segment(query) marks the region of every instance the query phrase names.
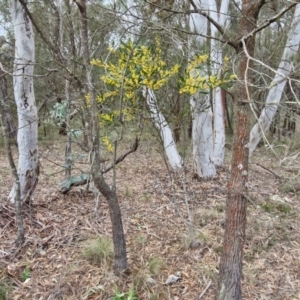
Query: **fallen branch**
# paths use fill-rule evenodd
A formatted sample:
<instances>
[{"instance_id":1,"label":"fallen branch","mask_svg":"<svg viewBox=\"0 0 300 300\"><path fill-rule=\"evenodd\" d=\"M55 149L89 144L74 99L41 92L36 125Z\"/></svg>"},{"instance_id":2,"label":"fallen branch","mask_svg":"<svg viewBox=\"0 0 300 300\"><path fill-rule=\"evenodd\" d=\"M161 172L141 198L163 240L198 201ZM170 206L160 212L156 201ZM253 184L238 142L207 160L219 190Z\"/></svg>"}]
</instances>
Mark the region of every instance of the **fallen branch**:
<instances>
[{"instance_id":1,"label":"fallen branch","mask_svg":"<svg viewBox=\"0 0 300 300\"><path fill-rule=\"evenodd\" d=\"M277 178L280 179L281 177L269 169L258 163L254 163L264 169L272 174Z\"/></svg>"},{"instance_id":2,"label":"fallen branch","mask_svg":"<svg viewBox=\"0 0 300 300\"><path fill-rule=\"evenodd\" d=\"M207 285L200 295L198 299L201 300L199 299L203 299L202 298L205 294L209 288L212 282L213 281L209 281Z\"/></svg>"},{"instance_id":3,"label":"fallen branch","mask_svg":"<svg viewBox=\"0 0 300 300\"><path fill-rule=\"evenodd\" d=\"M85 185L86 184L91 180L91 175L89 174L80 174L82 175L73 176L66 180L60 183L60 193L65 194L69 192L72 188L72 187ZM124 160L129 154L134 152L138 149L139 139L140 138L136 137L135 141L131 148L117 159L115 165L116 163L116 165ZM102 171L103 174L106 173L112 169L114 165L112 162L111 165Z\"/></svg>"}]
</instances>

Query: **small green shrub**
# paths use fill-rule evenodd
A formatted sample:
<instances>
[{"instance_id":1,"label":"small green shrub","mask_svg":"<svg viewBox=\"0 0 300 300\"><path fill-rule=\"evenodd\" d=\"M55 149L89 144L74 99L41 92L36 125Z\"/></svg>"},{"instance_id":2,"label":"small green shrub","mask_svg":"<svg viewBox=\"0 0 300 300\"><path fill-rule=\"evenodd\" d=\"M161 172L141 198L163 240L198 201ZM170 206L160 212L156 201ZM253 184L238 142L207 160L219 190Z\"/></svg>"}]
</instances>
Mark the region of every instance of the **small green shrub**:
<instances>
[{"instance_id":1,"label":"small green shrub","mask_svg":"<svg viewBox=\"0 0 300 300\"><path fill-rule=\"evenodd\" d=\"M89 241L85 246L83 252L84 257L88 260L93 264L96 264L107 263L112 260L114 252L113 251L113 247L112 242L109 238L105 237L100 237L100 238L93 240Z\"/></svg>"},{"instance_id":2,"label":"small green shrub","mask_svg":"<svg viewBox=\"0 0 300 300\"><path fill-rule=\"evenodd\" d=\"M287 204L283 203L279 203L267 202L266 203L262 205L262 207L266 212L271 213L278 213L289 214L291 211L291 206Z\"/></svg>"},{"instance_id":3,"label":"small green shrub","mask_svg":"<svg viewBox=\"0 0 300 300\"><path fill-rule=\"evenodd\" d=\"M137 298L135 290L131 289L133 290L128 291L130 292L124 293L118 293L120 292L116 291L114 297L110 298L110 300L136 300Z\"/></svg>"},{"instance_id":4,"label":"small green shrub","mask_svg":"<svg viewBox=\"0 0 300 300\"><path fill-rule=\"evenodd\" d=\"M20 277L23 282L30 278L31 277L31 273L29 268L26 267L21 274Z\"/></svg>"}]
</instances>

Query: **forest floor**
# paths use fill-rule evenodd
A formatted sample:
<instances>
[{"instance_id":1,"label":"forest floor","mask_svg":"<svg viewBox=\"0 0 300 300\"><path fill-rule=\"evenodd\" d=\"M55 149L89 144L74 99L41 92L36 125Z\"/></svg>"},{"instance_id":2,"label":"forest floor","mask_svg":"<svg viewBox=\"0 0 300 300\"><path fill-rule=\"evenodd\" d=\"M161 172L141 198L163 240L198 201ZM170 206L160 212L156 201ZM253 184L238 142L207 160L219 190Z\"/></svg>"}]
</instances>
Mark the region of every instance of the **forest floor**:
<instances>
[{"instance_id":1,"label":"forest floor","mask_svg":"<svg viewBox=\"0 0 300 300\"><path fill-rule=\"evenodd\" d=\"M218 170L218 177L211 181L199 181L190 169L191 162L186 163L186 172L180 176L171 175L153 143L143 141L137 151L126 158L117 168L117 186L127 244L128 260L132 275L125 279L119 279L112 274L112 257L108 254L100 263L91 263L87 256L87 250L97 240L111 237L111 227L107 204L104 198L100 195L100 205L97 216L94 211L95 198L92 192L86 192L84 186L74 188L66 195L59 193L59 184L63 178L62 168L64 157L63 153L64 145L61 141L40 145L41 169L40 181L31 205L24 206L24 221L27 239L21 249L15 245L16 232L14 207L6 201L12 181L4 149L1 152L0 165L1 171L0 196L0 300L5 299L4 293L8 294L7 299L17 300L84 299L112 299L116 292L136 291L139 299L203 299L207 300L214 299L217 284L220 255L222 250L226 195L226 184L229 173L229 162L224 169ZM282 154L282 160L262 148L257 150L250 163L248 220L247 233L244 250L243 281L243 299L290 300L300 299L300 182L298 174L300 162L296 155ZM192 239L187 223L187 213L186 200L194 222L194 236ZM181 279L171 285L164 284L169 276L181 272ZM78 168L86 169L87 156L82 156ZM110 252L102 242L103 252Z\"/></svg>"}]
</instances>

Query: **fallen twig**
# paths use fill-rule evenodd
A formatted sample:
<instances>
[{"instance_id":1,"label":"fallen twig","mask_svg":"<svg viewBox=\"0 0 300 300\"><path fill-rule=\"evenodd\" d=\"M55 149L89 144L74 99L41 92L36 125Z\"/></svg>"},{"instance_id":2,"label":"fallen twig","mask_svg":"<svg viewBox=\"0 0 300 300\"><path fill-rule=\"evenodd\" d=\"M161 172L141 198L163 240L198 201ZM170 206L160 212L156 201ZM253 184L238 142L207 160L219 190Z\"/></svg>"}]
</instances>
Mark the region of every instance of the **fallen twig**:
<instances>
[{"instance_id":1,"label":"fallen twig","mask_svg":"<svg viewBox=\"0 0 300 300\"><path fill-rule=\"evenodd\" d=\"M209 288L212 282L213 281L209 281L207 285L200 295L198 299L201 300L199 299L203 299L202 298Z\"/></svg>"},{"instance_id":2,"label":"fallen twig","mask_svg":"<svg viewBox=\"0 0 300 300\"><path fill-rule=\"evenodd\" d=\"M277 178L280 179L281 177L274 172L269 169L258 163L254 163L264 169L272 174Z\"/></svg>"}]
</instances>

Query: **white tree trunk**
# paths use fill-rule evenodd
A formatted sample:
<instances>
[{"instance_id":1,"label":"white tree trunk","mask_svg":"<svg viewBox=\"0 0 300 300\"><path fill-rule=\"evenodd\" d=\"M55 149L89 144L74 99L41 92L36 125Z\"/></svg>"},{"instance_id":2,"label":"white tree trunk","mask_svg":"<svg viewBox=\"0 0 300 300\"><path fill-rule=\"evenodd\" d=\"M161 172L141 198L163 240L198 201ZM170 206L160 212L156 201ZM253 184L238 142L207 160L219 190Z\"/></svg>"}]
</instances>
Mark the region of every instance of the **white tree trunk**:
<instances>
[{"instance_id":1,"label":"white tree trunk","mask_svg":"<svg viewBox=\"0 0 300 300\"><path fill-rule=\"evenodd\" d=\"M222 96L222 92L221 88L216 88L213 93L213 108L214 116L213 120L214 134L214 162L216 166L223 166L224 162L225 150L225 104ZM221 75L221 68L223 63L222 44L216 40L212 39L211 38L210 42L212 66L211 70L213 75ZM212 18L216 21L223 27L225 26L228 17L227 16L229 4L229 0L222 0L220 11L218 14L216 0L211 1L211 5L209 13ZM217 37L218 31L216 27L211 24L211 34L213 37Z\"/></svg>"},{"instance_id":2,"label":"white tree trunk","mask_svg":"<svg viewBox=\"0 0 300 300\"><path fill-rule=\"evenodd\" d=\"M168 124L163 115L160 111L158 106L156 97L154 91L143 86L143 94L146 99L147 104L150 111L151 117L156 127L159 131L162 140L165 153L171 167L175 171L183 167L183 162L181 157L178 152L175 142L173 138L172 132ZM138 35L139 31L140 26L139 26L137 17L138 13L135 7L135 4L133 0L127 0L127 5L128 13L125 19L129 24L128 29L130 33L130 40L135 41Z\"/></svg>"},{"instance_id":3,"label":"white tree trunk","mask_svg":"<svg viewBox=\"0 0 300 300\"><path fill-rule=\"evenodd\" d=\"M206 179L216 176L216 171L214 163L213 150L213 141L212 118L212 114L209 97L208 95L202 95L197 94L192 97L190 101L192 109L193 127L192 131L193 151L194 166L199 177Z\"/></svg>"},{"instance_id":4,"label":"white tree trunk","mask_svg":"<svg viewBox=\"0 0 300 300\"><path fill-rule=\"evenodd\" d=\"M212 113L209 95L198 93L192 96L190 100L192 112L192 135L193 157L194 166L199 177L207 179L216 176L216 172L213 155L213 140L212 117ZM191 30L199 34L207 35L207 19L203 16L199 14L192 14L190 18L190 26ZM201 1L201 3L197 3L198 8L204 10L209 10L209 1ZM196 43L199 48L202 47L205 42L206 38L199 35L196 39ZM198 70L193 70L193 71L197 77ZM195 53L191 50L191 56Z\"/></svg>"},{"instance_id":5,"label":"white tree trunk","mask_svg":"<svg viewBox=\"0 0 300 300\"><path fill-rule=\"evenodd\" d=\"M18 0L14 0L12 7L12 20L14 28L15 38L15 57L13 77L14 90L14 94L17 107L18 119L18 148L19 152L18 173L20 181L21 195L21 201L23 202L30 198L34 192L38 181L39 167L37 137L37 110L35 102L33 83L33 74L35 57L34 38L32 26L31 22L22 6ZM15 202L16 191L14 186L9 196L10 201Z\"/></svg>"},{"instance_id":6,"label":"white tree trunk","mask_svg":"<svg viewBox=\"0 0 300 300\"><path fill-rule=\"evenodd\" d=\"M172 132L169 126L161 112L160 112L157 104L157 100L153 90L145 88L144 86L143 90L143 94L146 99L148 107L149 107L150 113L155 125L160 133L166 155L170 165L174 171L181 169L183 167L183 163L181 158L177 150L176 145L173 138Z\"/></svg>"},{"instance_id":7,"label":"white tree trunk","mask_svg":"<svg viewBox=\"0 0 300 300\"><path fill-rule=\"evenodd\" d=\"M213 92L213 112L214 116L213 120L214 136L214 162L216 166L223 166L224 163L225 151L225 104L223 100L221 87L217 87ZM220 43L215 41L216 40L211 40L212 57L211 57L214 61L212 70L212 74L220 74L222 63L222 51L220 47Z\"/></svg>"},{"instance_id":8,"label":"white tree trunk","mask_svg":"<svg viewBox=\"0 0 300 300\"><path fill-rule=\"evenodd\" d=\"M255 149L261 138L265 134L269 128L274 118L286 84L287 78L291 72L293 67L293 63L292 60L294 55L298 52L300 40L300 4L297 4L294 14L294 16L290 31L289 30L288 38L279 66L273 81L266 100L266 104L257 122L252 129L250 135L249 150L251 155Z\"/></svg>"}]
</instances>

